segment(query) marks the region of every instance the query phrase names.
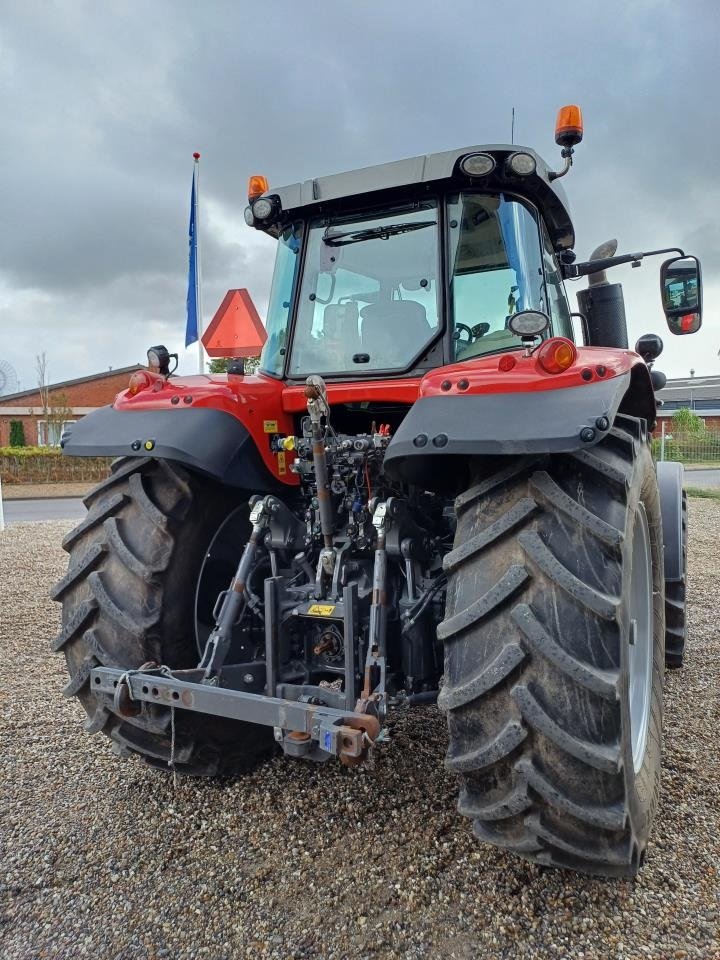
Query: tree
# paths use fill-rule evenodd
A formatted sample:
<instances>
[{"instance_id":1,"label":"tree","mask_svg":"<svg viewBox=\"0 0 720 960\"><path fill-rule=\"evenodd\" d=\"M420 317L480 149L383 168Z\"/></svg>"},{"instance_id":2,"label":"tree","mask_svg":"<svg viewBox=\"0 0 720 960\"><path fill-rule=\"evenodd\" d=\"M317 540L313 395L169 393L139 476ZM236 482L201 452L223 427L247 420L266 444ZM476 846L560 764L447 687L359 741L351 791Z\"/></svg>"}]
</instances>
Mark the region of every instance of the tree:
<instances>
[{"instance_id":1,"label":"tree","mask_svg":"<svg viewBox=\"0 0 720 960\"><path fill-rule=\"evenodd\" d=\"M674 413L672 417L672 427L673 433L695 435L705 433L706 429L704 421L693 411L689 408L681 408Z\"/></svg>"},{"instance_id":2,"label":"tree","mask_svg":"<svg viewBox=\"0 0 720 960\"><path fill-rule=\"evenodd\" d=\"M9 447L24 447L26 444L23 421L13 420L10 423Z\"/></svg>"},{"instance_id":3,"label":"tree","mask_svg":"<svg viewBox=\"0 0 720 960\"><path fill-rule=\"evenodd\" d=\"M57 393L49 396L49 401L47 418L48 428L48 444L54 446L59 445L64 423L72 418L72 410L69 404L69 399L66 393Z\"/></svg>"},{"instance_id":4,"label":"tree","mask_svg":"<svg viewBox=\"0 0 720 960\"><path fill-rule=\"evenodd\" d=\"M40 354L36 355L35 362L38 387L42 409L43 419L47 420L49 404L48 367L45 350Z\"/></svg>"},{"instance_id":5,"label":"tree","mask_svg":"<svg viewBox=\"0 0 720 960\"><path fill-rule=\"evenodd\" d=\"M208 369L211 374L216 374L227 373L228 367L233 358L212 358L208 365ZM260 359L259 357L252 357L248 358L244 358L244 366L245 372L250 374L256 372Z\"/></svg>"}]
</instances>

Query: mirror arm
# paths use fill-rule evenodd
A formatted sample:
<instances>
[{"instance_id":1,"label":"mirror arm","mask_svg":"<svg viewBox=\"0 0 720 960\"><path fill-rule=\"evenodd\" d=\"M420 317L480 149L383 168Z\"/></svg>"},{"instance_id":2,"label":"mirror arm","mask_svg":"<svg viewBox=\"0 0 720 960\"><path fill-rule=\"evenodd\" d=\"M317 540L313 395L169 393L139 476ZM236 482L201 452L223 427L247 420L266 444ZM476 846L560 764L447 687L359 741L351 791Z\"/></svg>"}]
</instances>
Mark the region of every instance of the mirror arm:
<instances>
[{"instance_id":1,"label":"mirror arm","mask_svg":"<svg viewBox=\"0 0 720 960\"><path fill-rule=\"evenodd\" d=\"M608 269L612 267L628 263L639 266L644 257L653 256L669 253L677 253L684 258L685 254L680 248L667 248L653 251L634 253L573 264L563 265L563 274L566 279L572 279L585 276Z\"/></svg>"}]
</instances>

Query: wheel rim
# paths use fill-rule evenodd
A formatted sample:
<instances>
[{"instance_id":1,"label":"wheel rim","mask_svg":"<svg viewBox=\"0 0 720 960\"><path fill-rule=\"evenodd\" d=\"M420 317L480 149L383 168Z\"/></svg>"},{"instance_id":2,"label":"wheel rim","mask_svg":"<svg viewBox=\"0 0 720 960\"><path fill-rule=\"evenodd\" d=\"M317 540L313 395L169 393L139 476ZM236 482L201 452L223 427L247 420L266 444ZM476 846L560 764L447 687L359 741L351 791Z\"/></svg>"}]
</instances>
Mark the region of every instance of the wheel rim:
<instances>
[{"instance_id":1,"label":"wheel rim","mask_svg":"<svg viewBox=\"0 0 720 960\"><path fill-rule=\"evenodd\" d=\"M646 512L641 502L638 507L633 536L631 578L629 594L629 691L630 723L634 772L638 773L642 766L645 754L649 722L652 680L653 646L653 607L652 566L649 530Z\"/></svg>"}]
</instances>

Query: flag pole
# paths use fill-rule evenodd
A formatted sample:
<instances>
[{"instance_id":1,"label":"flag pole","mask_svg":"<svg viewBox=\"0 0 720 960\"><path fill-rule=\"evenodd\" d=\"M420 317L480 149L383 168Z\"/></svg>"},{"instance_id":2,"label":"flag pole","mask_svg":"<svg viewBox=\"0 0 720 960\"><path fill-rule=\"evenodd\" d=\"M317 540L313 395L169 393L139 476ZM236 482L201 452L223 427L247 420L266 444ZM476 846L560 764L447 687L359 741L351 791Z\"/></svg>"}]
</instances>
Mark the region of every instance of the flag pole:
<instances>
[{"instance_id":1,"label":"flag pole","mask_svg":"<svg viewBox=\"0 0 720 960\"><path fill-rule=\"evenodd\" d=\"M198 352L198 373L204 373L204 353L202 341L203 329L203 319L201 289L200 235L198 210L199 206L199 167L200 153L196 152L193 155L195 167L194 169L195 179L194 202L195 241L196 247L195 272L195 289L197 314Z\"/></svg>"}]
</instances>

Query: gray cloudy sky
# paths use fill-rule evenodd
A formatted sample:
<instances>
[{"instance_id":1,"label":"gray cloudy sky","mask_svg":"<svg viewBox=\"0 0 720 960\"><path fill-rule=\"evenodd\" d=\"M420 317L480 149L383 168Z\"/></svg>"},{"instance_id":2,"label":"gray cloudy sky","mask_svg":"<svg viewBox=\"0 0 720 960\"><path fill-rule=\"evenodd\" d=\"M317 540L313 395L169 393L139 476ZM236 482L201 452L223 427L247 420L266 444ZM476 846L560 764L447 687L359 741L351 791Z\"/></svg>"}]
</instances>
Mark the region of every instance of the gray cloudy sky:
<instances>
[{"instance_id":1,"label":"gray cloudy sky","mask_svg":"<svg viewBox=\"0 0 720 960\"><path fill-rule=\"evenodd\" d=\"M177 350L184 341L188 211L193 149L202 152L202 241L206 323L228 287L247 286L264 313L274 244L243 225L247 175L263 171L274 185L421 153L509 139L511 106L516 106L516 142L533 146L550 161L558 158L552 135L556 109L576 101L584 110L586 134L565 185L573 205L580 258L608 237L619 237L619 252L678 245L700 256L704 266L705 306L703 330L694 337L674 338L667 333L659 306L658 259L614 271L624 283L631 337L660 331L667 347L659 367L672 375L720 373L720 202L717 56L720 38L720 9L714 0L634 0L563 4L518 1L502 5L481 0L265 0L261 3L163 0L0 0L0 207L0 357L14 364L24 388L34 385L34 353L46 349L53 381L144 360L146 346L160 341ZM193 372L197 356L191 347L180 367Z\"/></svg>"}]
</instances>

